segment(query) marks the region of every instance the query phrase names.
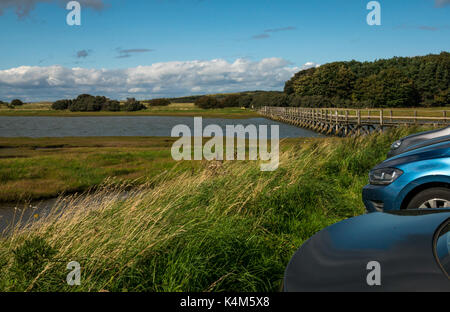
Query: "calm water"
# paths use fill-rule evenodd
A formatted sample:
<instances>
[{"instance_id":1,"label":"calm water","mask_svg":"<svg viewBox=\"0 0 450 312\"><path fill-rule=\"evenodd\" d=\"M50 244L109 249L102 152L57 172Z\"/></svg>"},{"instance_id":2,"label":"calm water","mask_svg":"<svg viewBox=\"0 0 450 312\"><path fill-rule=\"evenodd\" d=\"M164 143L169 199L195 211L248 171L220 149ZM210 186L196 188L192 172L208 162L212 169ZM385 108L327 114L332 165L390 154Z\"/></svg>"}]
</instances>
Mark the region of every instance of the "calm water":
<instances>
[{"instance_id":1,"label":"calm water","mask_svg":"<svg viewBox=\"0 0 450 312\"><path fill-rule=\"evenodd\" d=\"M117 136L171 136L171 131L173 127L179 124L183 124L188 125L193 132L194 118L190 117L134 116L100 117L4 117L0 116L0 137L64 137ZM321 137L322 135L308 130L277 122L264 118L232 119L203 118L203 128L210 124L215 124L221 126L224 132L226 125L241 125L245 126L252 124L257 126L262 125L279 125L280 134L280 138L311 137Z\"/></svg>"}]
</instances>

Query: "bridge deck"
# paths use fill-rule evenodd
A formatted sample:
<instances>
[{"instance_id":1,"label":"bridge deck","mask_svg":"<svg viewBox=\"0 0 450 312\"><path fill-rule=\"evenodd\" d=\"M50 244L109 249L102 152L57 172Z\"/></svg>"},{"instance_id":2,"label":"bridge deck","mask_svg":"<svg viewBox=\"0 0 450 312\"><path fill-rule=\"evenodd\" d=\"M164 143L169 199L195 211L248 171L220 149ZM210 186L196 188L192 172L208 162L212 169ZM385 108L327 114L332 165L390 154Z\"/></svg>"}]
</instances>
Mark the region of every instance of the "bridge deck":
<instances>
[{"instance_id":1,"label":"bridge deck","mask_svg":"<svg viewBox=\"0 0 450 312\"><path fill-rule=\"evenodd\" d=\"M286 107L266 107L259 108L259 113L268 118L291 124L300 127L310 129L314 131L329 135L344 136L367 134L374 130L382 130L388 127L392 127L402 125L430 125L436 127L442 127L450 125L450 111L444 110L413 110L367 109L330 109L308 108Z\"/></svg>"}]
</instances>

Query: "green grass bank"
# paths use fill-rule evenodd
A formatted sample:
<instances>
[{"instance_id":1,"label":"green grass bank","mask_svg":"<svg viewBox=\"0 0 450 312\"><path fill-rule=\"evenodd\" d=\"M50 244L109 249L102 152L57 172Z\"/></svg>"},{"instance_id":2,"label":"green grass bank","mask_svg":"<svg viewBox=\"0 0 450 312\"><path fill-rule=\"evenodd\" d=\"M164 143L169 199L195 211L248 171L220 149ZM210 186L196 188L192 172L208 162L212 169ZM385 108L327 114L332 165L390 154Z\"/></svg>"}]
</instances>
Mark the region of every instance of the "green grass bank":
<instances>
[{"instance_id":1,"label":"green grass bank","mask_svg":"<svg viewBox=\"0 0 450 312\"><path fill-rule=\"evenodd\" d=\"M401 137L422 129L404 128L360 138L330 138L300 142L283 150L280 156L280 168L273 172L260 172L258 162L225 162L207 163L197 171L185 171L166 175L140 186L126 200L117 195L123 186L106 186L82 199L70 198L55 205L53 215L38 221L26 229L17 229L0 240L0 291L279 291L282 284L284 270L292 255L303 242L319 230L338 221L365 213L361 197L361 188L366 184L368 171L376 164L384 159L391 143ZM81 285L72 287L66 284L67 263L75 260L81 264ZM62 205L68 206L61 215Z\"/></svg>"}]
</instances>

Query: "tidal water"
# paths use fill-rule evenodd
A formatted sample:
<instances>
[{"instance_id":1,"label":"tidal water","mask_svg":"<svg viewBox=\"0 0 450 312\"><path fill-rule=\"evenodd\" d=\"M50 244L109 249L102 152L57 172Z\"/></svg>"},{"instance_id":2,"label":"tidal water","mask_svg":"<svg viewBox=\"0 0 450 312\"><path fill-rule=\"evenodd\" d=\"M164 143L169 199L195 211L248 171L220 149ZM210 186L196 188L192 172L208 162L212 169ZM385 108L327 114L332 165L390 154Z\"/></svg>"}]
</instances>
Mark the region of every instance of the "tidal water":
<instances>
[{"instance_id":1,"label":"tidal water","mask_svg":"<svg viewBox=\"0 0 450 312\"><path fill-rule=\"evenodd\" d=\"M46 137L90 137L113 136L151 136L164 137L171 136L171 132L173 127L180 124L187 125L193 132L194 126L194 117L188 117L135 116L99 117L6 117L0 116L0 137L29 137L33 138ZM203 128L212 124L220 126L225 134L226 125L254 125L258 127L261 125L268 125L268 135L270 138L270 125L279 125L279 138L311 137L322 137L322 135L309 130L303 129L293 126L263 118L235 119L203 118L202 123Z\"/></svg>"}]
</instances>

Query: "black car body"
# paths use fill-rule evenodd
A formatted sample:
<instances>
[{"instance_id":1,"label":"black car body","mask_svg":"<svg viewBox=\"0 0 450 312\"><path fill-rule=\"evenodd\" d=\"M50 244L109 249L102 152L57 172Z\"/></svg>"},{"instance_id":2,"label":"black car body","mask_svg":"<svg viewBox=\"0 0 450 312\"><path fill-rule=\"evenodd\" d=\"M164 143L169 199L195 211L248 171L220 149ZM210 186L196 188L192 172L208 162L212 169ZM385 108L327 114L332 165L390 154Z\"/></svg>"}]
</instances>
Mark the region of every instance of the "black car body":
<instances>
[{"instance_id":1,"label":"black car body","mask_svg":"<svg viewBox=\"0 0 450 312\"><path fill-rule=\"evenodd\" d=\"M307 241L295 254L286 269L284 281L284 290L289 292L334 291L450 291L450 280L448 275L450 268L450 210L405 210L388 213L379 213L367 214L340 222L321 231ZM374 261L380 265L380 275L381 285L370 285L367 280L370 273L367 266Z\"/></svg>"}]
</instances>

